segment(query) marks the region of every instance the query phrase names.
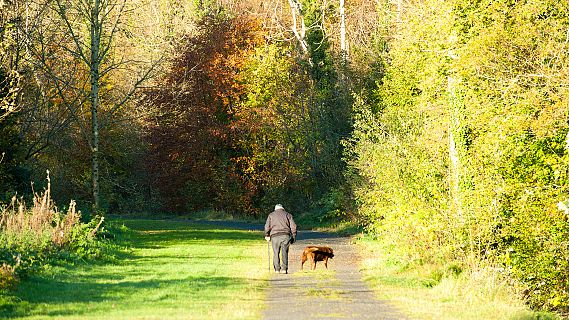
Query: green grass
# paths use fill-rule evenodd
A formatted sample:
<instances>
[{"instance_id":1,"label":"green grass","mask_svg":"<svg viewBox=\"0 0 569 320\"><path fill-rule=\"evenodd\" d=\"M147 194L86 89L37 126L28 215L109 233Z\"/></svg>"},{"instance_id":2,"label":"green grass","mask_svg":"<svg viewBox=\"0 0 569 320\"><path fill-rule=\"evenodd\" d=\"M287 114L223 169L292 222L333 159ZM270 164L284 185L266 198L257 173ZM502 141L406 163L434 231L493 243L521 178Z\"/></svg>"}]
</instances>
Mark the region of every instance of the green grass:
<instances>
[{"instance_id":1,"label":"green grass","mask_svg":"<svg viewBox=\"0 0 569 320\"><path fill-rule=\"evenodd\" d=\"M362 232L362 226L356 222L348 219L346 220L336 217L328 217L322 213L311 211L295 214L294 218L300 230L312 230L333 233L344 236L354 235Z\"/></svg>"},{"instance_id":2,"label":"green grass","mask_svg":"<svg viewBox=\"0 0 569 320\"><path fill-rule=\"evenodd\" d=\"M311 288L306 291L306 294L307 298L314 298L314 297L318 298L334 300L338 300L338 301L342 299L342 294L345 294L346 292L341 290L326 288Z\"/></svg>"},{"instance_id":3,"label":"green grass","mask_svg":"<svg viewBox=\"0 0 569 320\"><path fill-rule=\"evenodd\" d=\"M261 233L217 228L183 222L140 220L127 220L124 224L132 230L125 241L130 247L114 262L95 265L61 266L22 282L14 296L0 296L0 317L31 319L191 319L258 319L264 304L264 290L268 284L268 273L266 269L266 247Z\"/></svg>"},{"instance_id":4,"label":"green grass","mask_svg":"<svg viewBox=\"0 0 569 320\"><path fill-rule=\"evenodd\" d=\"M173 220L180 221L178 220L198 221L202 220L213 221L231 221L253 223L265 223L266 215L258 217L257 216L241 214L234 214L219 210L202 210L200 211L195 211L188 213L173 214L161 213L136 213L132 214L126 213L122 213L119 215L113 215L117 218L129 219L154 219ZM265 213L268 215L269 212Z\"/></svg>"},{"instance_id":5,"label":"green grass","mask_svg":"<svg viewBox=\"0 0 569 320\"><path fill-rule=\"evenodd\" d=\"M560 318L552 313L530 311L524 304L520 297L496 271L489 269L458 273L455 266L446 267L431 264L415 265L404 264L398 259L391 255L381 243L368 239L361 239L357 242L366 253L361 265L365 280L380 299L389 300L399 309L413 319L467 320L552 320Z\"/></svg>"}]
</instances>

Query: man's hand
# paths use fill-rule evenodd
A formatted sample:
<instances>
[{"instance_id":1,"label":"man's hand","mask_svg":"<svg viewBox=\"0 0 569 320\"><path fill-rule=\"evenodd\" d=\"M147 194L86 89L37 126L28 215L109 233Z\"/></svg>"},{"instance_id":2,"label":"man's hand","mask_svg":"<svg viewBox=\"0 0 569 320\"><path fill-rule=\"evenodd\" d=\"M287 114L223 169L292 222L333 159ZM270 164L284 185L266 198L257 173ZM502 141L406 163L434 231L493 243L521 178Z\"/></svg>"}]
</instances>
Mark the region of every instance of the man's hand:
<instances>
[{"instance_id":1,"label":"man's hand","mask_svg":"<svg viewBox=\"0 0 569 320\"><path fill-rule=\"evenodd\" d=\"M270 241L270 237L268 236L266 236L264 237L266 241Z\"/></svg>"}]
</instances>

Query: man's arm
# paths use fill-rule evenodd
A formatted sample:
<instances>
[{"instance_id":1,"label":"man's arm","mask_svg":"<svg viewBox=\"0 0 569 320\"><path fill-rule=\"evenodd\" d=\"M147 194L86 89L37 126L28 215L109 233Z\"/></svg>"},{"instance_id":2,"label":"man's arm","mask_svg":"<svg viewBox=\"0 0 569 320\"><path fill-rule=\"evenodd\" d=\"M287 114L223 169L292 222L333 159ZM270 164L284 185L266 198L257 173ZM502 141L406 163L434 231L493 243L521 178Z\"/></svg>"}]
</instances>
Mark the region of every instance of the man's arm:
<instances>
[{"instance_id":1,"label":"man's arm","mask_svg":"<svg viewBox=\"0 0 569 320\"><path fill-rule=\"evenodd\" d=\"M289 216L291 232L293 240L294 243L296 241L297 231L297 226L292 216L292 215Z\"/></svg>"}]
</instances>

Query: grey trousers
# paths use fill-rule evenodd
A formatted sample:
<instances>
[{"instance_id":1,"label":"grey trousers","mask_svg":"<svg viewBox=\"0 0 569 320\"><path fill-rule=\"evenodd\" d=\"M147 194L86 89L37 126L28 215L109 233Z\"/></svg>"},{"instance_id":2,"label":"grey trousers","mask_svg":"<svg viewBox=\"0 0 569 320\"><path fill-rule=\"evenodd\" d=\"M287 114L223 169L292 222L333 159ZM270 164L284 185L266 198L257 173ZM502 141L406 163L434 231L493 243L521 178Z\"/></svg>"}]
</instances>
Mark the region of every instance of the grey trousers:
<instances>
[{"instance_id":1,"label":"grey trousers","mask_svg":"<svg viewBox=\"0 0 569 320\"><path fill-rule=\"evenodd\" d=\"M282 235L271 236L271 241L273 249L273 266L275 271L283 270L288 271L288 254L291 238L291 236L286 234ZM279 251L282 258L282 265L281 260L279 256Z\"/></svg>"}]
</instances>

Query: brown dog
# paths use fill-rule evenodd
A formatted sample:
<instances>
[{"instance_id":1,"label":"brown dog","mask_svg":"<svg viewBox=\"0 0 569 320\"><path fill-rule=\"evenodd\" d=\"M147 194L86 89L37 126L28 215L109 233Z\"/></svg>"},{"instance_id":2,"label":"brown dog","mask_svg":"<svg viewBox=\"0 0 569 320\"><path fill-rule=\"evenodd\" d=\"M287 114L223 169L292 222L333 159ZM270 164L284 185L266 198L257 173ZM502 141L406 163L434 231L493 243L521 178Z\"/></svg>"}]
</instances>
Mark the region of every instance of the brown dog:
<instances>
[{"instance_id":1,"label":"brown dog","mask_svg":"<svg viewBox=\"0 0 569 320\"><path fill-rule=\"evenodd\" d=\"M303 268L303 266L306 261L309 260L311 264L311 270L315 270L317 261L323 261L326 268L327 268L327 264L328 260L334 257L333 250L332 248L324 246L306 246L302 254L301 261L301 271Z\"/></svg>"}]
</instances>

